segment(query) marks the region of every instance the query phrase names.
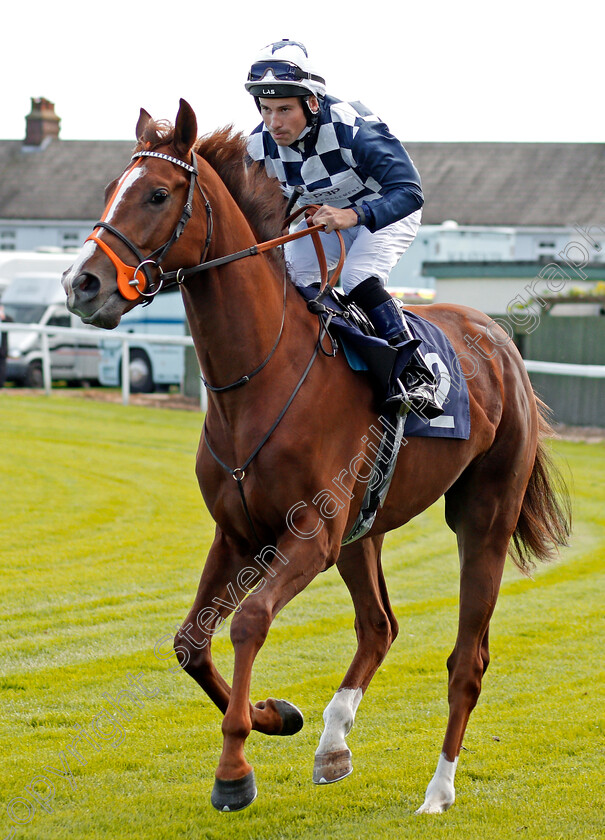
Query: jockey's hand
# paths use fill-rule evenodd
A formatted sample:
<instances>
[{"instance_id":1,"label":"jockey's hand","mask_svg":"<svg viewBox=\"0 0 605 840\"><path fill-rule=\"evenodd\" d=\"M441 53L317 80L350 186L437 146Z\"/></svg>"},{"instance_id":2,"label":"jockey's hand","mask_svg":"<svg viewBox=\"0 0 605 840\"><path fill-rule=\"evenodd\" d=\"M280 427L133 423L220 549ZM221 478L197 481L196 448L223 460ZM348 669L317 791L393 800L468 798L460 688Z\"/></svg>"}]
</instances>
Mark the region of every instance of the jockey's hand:
<instances>
[{"instance_id":1,"label":"jockey's hand","mask_svg":"<svg viewBox=\"0 0 605 840\"><path fill-rule=\"evenodd\" d=\"M325 232L329 233L336 230L342 230L356 226L358 222L358 217L354 210L347 208L342 209L324 205L315 214L312 219L313 224L321 225L325 225Z\"/></svg>"}]
</instances>

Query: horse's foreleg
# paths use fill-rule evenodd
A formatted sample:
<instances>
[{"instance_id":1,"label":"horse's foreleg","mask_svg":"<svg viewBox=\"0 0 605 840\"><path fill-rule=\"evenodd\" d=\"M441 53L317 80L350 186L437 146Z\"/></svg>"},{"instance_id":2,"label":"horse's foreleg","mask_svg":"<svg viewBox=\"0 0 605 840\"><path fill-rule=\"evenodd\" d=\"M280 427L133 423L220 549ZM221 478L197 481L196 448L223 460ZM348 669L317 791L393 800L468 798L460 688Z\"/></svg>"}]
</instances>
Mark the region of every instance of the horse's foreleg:
<instances>
[{"instance_id":1,"label":"horse's foreleg","mask_svg":"<svg viewBox=\"0 0 605 840\"><path fill-rule=\"evenodd\" d=\"M230 693L230 687L217 670L211 656L212 636L219 631L226 617L239 607L240 600L243 596L237 584L239 572L245 568L249 558L240 554L236 546L227 539L218 527L205 564L194 603L188 615L177 632L174 643L179 664L202 688L224 714L227 709Z\"/></svg>"},{"instance_id":2,"label":"horse's foreleg","mask_svg":"<svg viewBox=\"0 0 605 840\"><path fill-rule=\"evenodd\" d=\"M234 669L233 682L227 710L223 720L223 748L216 774L212 803L218 810L239 810L250 804L256 795L253 771L244 754L245 741L253 727L253 717L265 713L270 717L277 711L269 705L281 701L271 701L251 708L249 700L251 673L254 660L265 640L272 622L277 613L321 571L325 568L328 556L327 536L322 531L315 539L302 540L288 533L278 541L276 555L271 568L275 575L267 575L264 582L242 603L240 611L234 615L231 625L231 638L234 648Z\"/></svg>"},{"instance_id":3,"label":"horse's foreleg","mask_svg":"<svg viewBox=\"0 0 605 840\"><path fill-rule=\"evenodd\" d=\"M355 626L358 644L354 658L338 690L326 708L323 715L325 726L315 756L313 780L316 784L325 784L341 780L352 772L351 754L345 739L352 727L358 705L373 676L385 657L398 632L398 626L389 601L380 561L380 551L384 536L366 538L343 549L337 567L350 592L355 608Z\"/></svg>"},{"instance_id":4,"label":"horse's foreleg","mask_svg":"<svg viewBox=\"0 0 605 840\"><path fill-rule=\"evenodd\" d=\"M508 539L494 522L493 530L486 529L483 535L478 536L465 529L457 529L461 560L461 574L458 635L454 649L447 662L449 676L448 687L449 717L442 750L435 773L427 788L424 803L416 813L442 813L452 805L455 799L454 781L459 754L469 717L479 698L483 676L489 664L488 634L490 621L497 600L506 554Z\"/></svg>"},{"instance_id":5,"label":"horse's foreleg","mask_svg":"<svg viewBox=\"0 0 605 840\"><path fill-rule=\"evenodd\" d=\"M250 557L242 555L218 528L216 536L207 558L193 606L177 632L174 641L175 650L181 667L200 685L223 714L227 711L231 688L215 667L211 653L212 638L232 612L239 611L241 602L246 596L251 585L263 586L260 568L251 564ZM250 707L253 729L269 735L289 735L299 731L303 724L302 714L296 707L286 701L270 699Z\"/></svg>"}]
</instances>

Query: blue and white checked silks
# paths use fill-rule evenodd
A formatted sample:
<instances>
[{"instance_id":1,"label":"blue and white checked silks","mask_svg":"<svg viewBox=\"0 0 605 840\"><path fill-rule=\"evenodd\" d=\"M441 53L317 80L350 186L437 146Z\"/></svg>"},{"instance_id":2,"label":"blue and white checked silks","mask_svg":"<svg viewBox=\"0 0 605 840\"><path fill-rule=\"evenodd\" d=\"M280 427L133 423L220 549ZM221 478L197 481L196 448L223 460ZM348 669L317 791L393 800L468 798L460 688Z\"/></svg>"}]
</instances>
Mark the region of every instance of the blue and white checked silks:
<instances>
[{"instance_id":1,"label":"blue and white checked silks","mask_svg":"<svg viewBox=\"0 0 605 840\"><path fill-rule=\"evenodd\" d=\"M298 204L327 204L338 208L362 207L366 217L366 228L374 232L418 210L423 202L420 177L401 142L390 133L387 126L360 102L344 102L329 95L320 100L320 111L317 125L306 129L295 143L288 146L278 146L262 122L250 135L248 149L251 159L264 162L268 175L279 180L286 195L290 195L293 187L301 186L304 190L299 199Z\"/></svg>"}]
</instances>

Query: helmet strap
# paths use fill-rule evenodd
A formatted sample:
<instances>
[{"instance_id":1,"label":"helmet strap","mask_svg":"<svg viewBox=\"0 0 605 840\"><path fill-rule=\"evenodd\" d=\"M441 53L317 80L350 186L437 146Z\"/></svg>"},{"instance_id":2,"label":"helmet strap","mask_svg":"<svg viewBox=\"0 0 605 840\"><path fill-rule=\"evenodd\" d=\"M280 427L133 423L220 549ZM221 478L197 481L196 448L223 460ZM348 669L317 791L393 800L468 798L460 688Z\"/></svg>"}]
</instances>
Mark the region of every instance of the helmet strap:
<instances>
[{"instance_id":1,"label":"helmet strap","mask_svg":"<svg viewBox=\"0 0 605 840\"><path fill-rule=\"evenodd\" d=\"M320 109L318 98L315 95L311 94L307 96L301 97L301 102L307 121L307 125L314 126L318 120ZM313 110L309 103L309 99L314 98L317 100L317 109Z\"/></svg>"}]
</instances>

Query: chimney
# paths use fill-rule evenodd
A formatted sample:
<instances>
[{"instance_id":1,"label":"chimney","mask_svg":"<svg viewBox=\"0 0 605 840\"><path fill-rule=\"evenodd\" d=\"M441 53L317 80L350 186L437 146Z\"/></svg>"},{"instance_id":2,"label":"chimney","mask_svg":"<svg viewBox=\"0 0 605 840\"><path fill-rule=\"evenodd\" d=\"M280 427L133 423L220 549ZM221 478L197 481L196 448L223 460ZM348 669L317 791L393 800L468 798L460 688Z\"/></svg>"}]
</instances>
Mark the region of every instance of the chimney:
<instances>
[{"instance_id":1,"label":"chimney","mask_svg":"<svg viewBox=\"0 0 605 840\"><path fill-rule=\"evenodd\" d=\"M26 118L26 134L24 142L25 146L39 147L53 139L59 139L60 118L55 113L55 104L46 99L31 97L31 112Z\"/></svg>"}]
</instances>

